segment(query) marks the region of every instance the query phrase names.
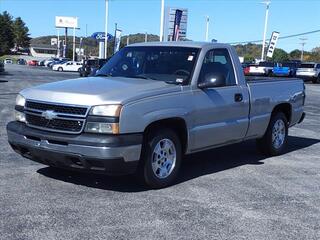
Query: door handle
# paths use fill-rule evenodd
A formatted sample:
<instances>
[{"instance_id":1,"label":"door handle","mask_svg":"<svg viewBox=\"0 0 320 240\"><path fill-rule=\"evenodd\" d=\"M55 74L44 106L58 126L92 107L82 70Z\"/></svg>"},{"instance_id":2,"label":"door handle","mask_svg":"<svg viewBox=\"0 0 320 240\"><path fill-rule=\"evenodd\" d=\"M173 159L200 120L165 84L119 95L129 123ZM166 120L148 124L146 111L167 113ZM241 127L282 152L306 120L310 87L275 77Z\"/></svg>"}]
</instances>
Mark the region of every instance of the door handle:
<instances>
[{"instance_id":1,"label":"door handle","mask_svg":"<svg viewBox=\"0 0 320 240\"><path fill-rule=\"evenodd\" d=\"M238 93L234 95L234 101L237 102L242 102L243 100L243 95L240 93Z\"/></svg>"}]
</instances>

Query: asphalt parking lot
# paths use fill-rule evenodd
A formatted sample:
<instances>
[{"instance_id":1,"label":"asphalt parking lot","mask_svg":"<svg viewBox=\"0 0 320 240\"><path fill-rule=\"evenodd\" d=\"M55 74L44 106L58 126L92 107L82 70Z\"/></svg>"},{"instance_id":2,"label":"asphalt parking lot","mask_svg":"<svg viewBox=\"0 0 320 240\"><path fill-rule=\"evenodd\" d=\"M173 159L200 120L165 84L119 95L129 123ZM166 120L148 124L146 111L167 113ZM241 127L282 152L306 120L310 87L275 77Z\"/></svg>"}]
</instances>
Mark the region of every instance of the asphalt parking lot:
<instances>
[{"instance_id":1,"label":"asphalt parking lot","mask_svg":"<svg viewBox=\"0 0 320 240\"><path fill-rule=\"evenodd\" d=\"M0 76L0 239L238 239L320 239L320 103L320 85L307 84L306 120L290 130L289 146L286 154L278 157L266 158L256 152L254 141L221 148L190 156L186 158L177 184L168 188L159 190L148 190L141 186L133 176L118 177L109 177L55 170L23 158L13 152L7 142L5 126L13 117L14 102L17 93L22 89L44 83L65 79L78 77L77 73L61 73L49 71L44 68L34 68L25 66L11 65L6 67L7 72Z\"/></svg>"}]
</instances>

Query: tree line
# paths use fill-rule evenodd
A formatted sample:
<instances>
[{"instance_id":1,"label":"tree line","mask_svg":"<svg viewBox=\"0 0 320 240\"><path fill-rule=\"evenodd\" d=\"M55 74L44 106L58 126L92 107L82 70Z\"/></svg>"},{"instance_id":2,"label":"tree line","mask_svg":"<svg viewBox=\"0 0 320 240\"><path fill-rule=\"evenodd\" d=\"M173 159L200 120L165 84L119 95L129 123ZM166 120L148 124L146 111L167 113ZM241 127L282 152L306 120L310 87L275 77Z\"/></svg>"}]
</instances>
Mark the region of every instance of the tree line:
<instances>
[{"instance_id":1,"label":"tree line","mask_svg":"<svg viewBox=\"0 0 320 240\"><path fill-rule=\"evenodd\" d=\"M261 53L262 45L260 44L255 44L249 43L247 44L234 46L239 56L243 56L245 61L247 62L251 62L255 60L256 59L260 59L261 57ZM272 58L268 58L269 61L280 62L282 62L290 60L300 60L301 58L301 50L296 49L290 52L286 52L286 51L280 48L276 48L274 52L274 54ZM304 55L303 60L306 61L311 61L320 62L320 47L316 47L318 48L315 48L310 51L304 51Z\"/></svg>"},{"instance_id":2,"label":"tree line","mask_svg":"<svg viewBox=\"0 0 320 240\"><path fill-rule=\"evenodd\" d=\"M0 13L0 55L8 54L10 53L10 49L28 48L30 44L29 30L25 23L20 17L14 18L6 11L2 12L4 13Z\"/></svg>"}]
</instances>

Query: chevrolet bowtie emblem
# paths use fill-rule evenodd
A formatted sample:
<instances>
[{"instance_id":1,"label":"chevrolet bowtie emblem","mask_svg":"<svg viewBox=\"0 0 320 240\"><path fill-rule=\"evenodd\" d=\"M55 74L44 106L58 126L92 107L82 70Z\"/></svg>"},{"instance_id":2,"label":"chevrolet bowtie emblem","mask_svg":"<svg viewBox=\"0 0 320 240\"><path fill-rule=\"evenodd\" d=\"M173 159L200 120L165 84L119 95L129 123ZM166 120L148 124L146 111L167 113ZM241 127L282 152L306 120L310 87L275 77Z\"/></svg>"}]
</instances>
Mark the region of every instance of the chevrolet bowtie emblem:
<instances>
[{"instance_id":1,"label":"chevrolet bowtie emblem","mask_svg":"<svg viewBox=\"0 0 320 240\"><path fill-rule=\"evenodd\" d=\"M44 112L40 115L43 117L48 120L52 120L56 118L57 116L57 115L54 111L50 110L48 110Z\"/></svg>"}]
</instances>

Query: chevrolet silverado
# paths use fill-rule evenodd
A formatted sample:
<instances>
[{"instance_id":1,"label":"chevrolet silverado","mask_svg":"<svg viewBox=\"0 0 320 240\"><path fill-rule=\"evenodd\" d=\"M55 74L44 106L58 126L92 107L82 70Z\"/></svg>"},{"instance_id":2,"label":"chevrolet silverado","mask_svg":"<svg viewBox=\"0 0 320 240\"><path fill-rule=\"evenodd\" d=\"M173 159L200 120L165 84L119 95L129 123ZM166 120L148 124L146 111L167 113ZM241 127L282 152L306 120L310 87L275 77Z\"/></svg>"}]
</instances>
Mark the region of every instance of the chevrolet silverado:
<instances>
[{"instance_id":1,"label":"chevrolet silverado","mask_svg":"<svg viewBox=\"0 0 320 240\"><path fill-rule=\"evenodd\" d=\"M256 139L258 149L267 156L274 156L284 153L288 138L288 128L303 121L304 116L305 88L302 80L296 79L245 78L239 59L233 47L229 45L216 43L179 42L133 44L124 48L116 54L92 77L54 82L26 89L20 92L16 99L15 120L7 124L8 140L13 150L24 157L53 167L101 173L113 175L135 173L149 186L153 188L165 187L173 183L177 176L185 155L252 139Z\"/></svg>"}]
</instances>

